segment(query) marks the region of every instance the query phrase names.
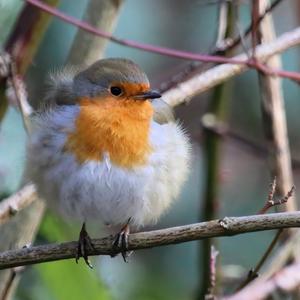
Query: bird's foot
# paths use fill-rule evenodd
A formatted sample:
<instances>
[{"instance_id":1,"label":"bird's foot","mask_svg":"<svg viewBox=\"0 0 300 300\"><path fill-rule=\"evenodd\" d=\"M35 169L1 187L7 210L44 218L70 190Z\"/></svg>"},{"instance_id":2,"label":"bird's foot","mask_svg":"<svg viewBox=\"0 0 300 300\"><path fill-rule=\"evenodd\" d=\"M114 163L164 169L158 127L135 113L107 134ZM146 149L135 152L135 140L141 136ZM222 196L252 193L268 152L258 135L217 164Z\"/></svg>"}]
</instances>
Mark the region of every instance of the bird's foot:
<instances>
[{"instance_id":1,"label":"bird's foot","mask_svg":"<svg viewBox=\"0 0 300 300\"><path fill-rule=\"evenodd\" d=\"M130 217L127 222L122 228L119 233L115 236L113 243L113 247L118 250L121 254L123 258L124 262L128 262L127 260L129 256L134 252L132 251L128 251L129 241L130 226L129 226L131 219Z\"/></svg>"},{"instance_id":2,"label":"bird's foot","mask_svg":"<svg viewBox=\"0 0 300 300\"><path fill-rule=\"evenodd\" d=\"M93 247L92 241L86 230L85 223L83 223L79 236L78 244L77 249L76 257L75 258L77 264L81 256L84 259L86 264L92 269L93 267L88 258L87 251L90 250L94 250L94 245Z\"/></svg>"}]
</instances>

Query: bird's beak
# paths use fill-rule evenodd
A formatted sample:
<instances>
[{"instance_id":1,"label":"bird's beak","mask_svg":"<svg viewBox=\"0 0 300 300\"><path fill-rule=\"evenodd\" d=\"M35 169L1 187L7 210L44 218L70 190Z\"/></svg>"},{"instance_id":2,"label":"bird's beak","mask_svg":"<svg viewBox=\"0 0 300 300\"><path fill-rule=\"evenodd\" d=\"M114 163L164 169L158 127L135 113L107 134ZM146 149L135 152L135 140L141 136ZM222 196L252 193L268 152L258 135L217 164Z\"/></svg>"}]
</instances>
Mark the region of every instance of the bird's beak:
<instances>
[{"instance_id":1,"label":"bird's beak","mask_svg":"<svg viewBox=\"0 0 300 300\"><path fill-rule=\"evenodd\" d=\"M138 100L142 100L153 99L160 98L161 96L162 95L158 92L153 90L150 90L148 91L134 96L134 99Z\"/></svg>"}]
</instances>

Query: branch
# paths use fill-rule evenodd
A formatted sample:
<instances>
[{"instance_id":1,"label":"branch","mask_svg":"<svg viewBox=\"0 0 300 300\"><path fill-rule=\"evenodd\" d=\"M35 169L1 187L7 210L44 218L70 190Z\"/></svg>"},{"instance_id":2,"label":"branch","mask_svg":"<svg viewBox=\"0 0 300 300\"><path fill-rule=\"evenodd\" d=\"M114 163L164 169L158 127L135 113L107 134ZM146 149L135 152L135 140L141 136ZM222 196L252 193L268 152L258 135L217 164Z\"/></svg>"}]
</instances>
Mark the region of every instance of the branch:
<instances>
[{"instance_id":1,"label":"branch","mask_svg":"<svg viewBox=\"0 0 300 300\"><path fill-rule=\"evenodd\" d=\"M256 280L248 286L242 290L233 295L228 297L222 298L224 300L261 300L266 299L273 291L279 290L286 293L294 291L299 288L300 284L300 263L295 263L285 268L270 278L266 279L267 278L260 278Z\"/></svg>"},{"instance_id":2,"label":"branch","mask_svg":"<svg viewBox=\"0 0 300 300\"><path fill-rule=\"evenodd\" d=\"M258 73L261 92L263 121L265 134L271 154L270 159L271 170L272 176L278 177L278 187L279 193L282 199L275 201L273 200L276 186L276 181L274 180L269 193L269 200L261 211L263 213L274 205L283 204L283 211L293 211L297 209L296 197L292 197L294 188L290 189L293 183L293 179L289 143L287 133L286 113L285 112L281 78L268 76L262 68ZM255 25L252 35L252 47L254 48L257 43L270 42L276 38L272 16L268 14L261 23L259 28ZM287 235L293 233L290 231L283 231L281 228L277 233L263 256L258 263L253 272L250 272L248 278L245 283L249 282L256 277L260 269L272 252L279 240L283 240ZM257 23L258 18L260 11L264 10L269 4L269 0L255 0L252 5L252 15L253 23ZM260 65L275 68L281 68L281 59L279 55L274 55L266 63ZM254 62L259 62L256 58L254 50L252 52ZM290 197L291 199L287 202Z\"/></svg>"},{"instance_id":3,"label":"branch","mask_svg":"<svg viewBox=\"0 0 300 300\"><path fill-rule=\"evenodd\" d=\"M216 283L216 276L217 270L216 272L217 257L219 254L219 253L212 244L211 248L210 259L209 263L210 267L209 269L210 273L209 279L210 281L209 286L207 292L205 296L205 300L216 300L216 298L214 294L214 291Z\"/></svg>"},{"instance_id":4,"label":"branch","mask_svg":"<svg viewBox=\"0 0 300 300\"><path fill-rule=\"evenodd\" d=\"M71 16L67 15L52 7L37 0L24 0L29 4L34 6L52 15L57 17L66 22L82 29L97 36L104 38L121 45L145 51L173 57L192 60L197 61L201 61L219 63L246 64L250 67L257 68L261 67L256 63L250 60L245 61L232 58L227 58L223 56L193 53L191 52L178 50L170 48L151 45L130 40L118 38L114 36L109 33L98 29L85 22L79 20ZM273 70L269 68L265 67L265 70L272 74L289 78L293 80L300 81L300 77L297 73L293 72L284 71L278 70Z\"/></svg>"},{"instance_id":5,"label":"branch","mask_svg":"<svg viewBox=\"0 0 300 300\"><path fill-rule=\"evenodd\" d=\"M46 14L39 10L37 10L33 7L29 5L24 5L24 6L16 21L13 29L8 38L4 43L3 50L11 55L16 64L18 74L23 76L30 65L37 50L51 18L51 16ZM6 81L0 79L1 82L0 87L0 122L2 122L8 107L8 103L4 94L4 85ZM58 0L44 0L45 3L57 6ZM0 77L2 77L5 73L3 75L0 69ZM0 64L3 62L0 58Z\"/></svg>"},{"instance_id":6,"label":"branch","mask_svg":"<svg viewBox=\"0 0 300 300\"><path fill-rule=\"evenodd\" d=\"M201 73L204 71L206 64L202 64L199 62L189 62L182 70L178 72L174 75L168 80L161 83L159 90L160 92L164 92L172 88L181 82L187 79L190 74L195 73ZM222 54L228 51L232 50L241 44L243 44L243 40L248 36L252 29L254 25L252 21L245 31L237 36L236 38L232 39L224 39L223 42L219 43L218 47L215 47L210 53L210 55L216 55L221 53ZM265 16L276 8L283 0L275 0L260 16L258 22L259 24L263 20ZM225 1L221 4L224 4L231 1Z\"/></svg>"},{"instance_id":7,"label":"branch","mask_svg":"<svg viewBox=\"0 0 300 300\"><path fill-rule=\"evenodd\" d=\"M173 107L184 103L193 96L206 91L220 83L247 70L248 66L244 65L224 64L225 65L217 66L180 84L175 88L173 88L163 94L164 100ZM277 53L283 52L283 51L300 43L300 27L284 34L274 41L257 47L256 54L256 58L264 60ZM245 54L237 56L238 57L246 60L247 56Z\"/></svg>"},{"instance_id":8,"label":"branch","mask_svg":"<svg viewBox=\"0 0 300 300\"><path fill-rule=\"evenodd\" d=\"M188 59L198 61L202 61L218 63L223 63L230 62L239 64L245 62L238 61L234 61L228 58L221 56L216 56L201 54L178 50L170 48L156 46L149 44L142 43L131 40L118 38L107 32L98 29L85 22L63 13L56 9L48 5L43 3L38 0L24 0L25 2L38 8L66 22L84 30L90 33L100 37L105 38L115 43L137 49L150 52L184 59Z\"/></svg>"},{"instance_id":9,"label":"branch","mask_svg":"<svg viewBox=\"0 0 300 300\"><path fill-rule=\"evenodd\" d=\"M238 289L239 290L246 286L247 284L253 280L258 277L261 268L269 257L277 243L281 237L281 236L283 229L279 229L270 244L258 262L255 267L248 272L248 276L247 277L241 284ZM268 194L268 198L264 206L261 210L259 210L258 214L264 214L272 207L274 207L286 203L293 194L294 190L295 190L295 186L293 186L283 198L276 200L274 200L274 195L275 195L277 180L276 182L276 177L274 177L273 181L270 185L269 193Z\"/></svg>"},{"instance_id":10,"label":"branch","mask_svg":"<svg viewBox=\"0 0 300 300\"><path fill-rule=\"evenodd\" d=\"M38 197L35 192L35 188L32 184L27 190L22 189L22 192L9 198L5 201L6 205L0 204L0 229L0 252L9 249L17 248L32 242L44 212L45 203L41 201L36 201ZM36 48L45 29L46 21L49 20L51 15L46 14L42 11L28 4L25 7L17 23L18 25L12 34L7 44L6 50L10 52L14 61L18 66L17 71L24 75L26 68L32 61ZM0 272L0 300L7 300L11 299L13 293L17 286L20 270L10 269ZM17 100L20 105L20 109L25 121L27 116L30 112L26 100L26 94L21 82L14 69L12 69L11 83ZM88 43L92 47L94 52L102 53L106 40L100 44L97 44L84 41L80 44L78 43L80 39L76 39L75 45L77 53L81 53L77 60L74 56L71 63L75 64L79 64L86 60L86 56L90 56L91 52L85 47ZM97 8L94 12L98 14L97 24L102 22L99 18L111 16L106 9L110 1L115 7L120 0L102 1L93 1L93 3L97 2ZM104 20L101 27L108 31L112 29L109 22ZM59 0L44 0L43 3L57 4ZM5 76L6 70L1 67L1 60L0 62L0 72ZM105 2L106 6L101 8L99 2ZM80 50L82 45L85 49L84 53ZM10 215L17 213L13 219ZM1 106L0 108L0 120L1 118ZM93 35L92 40L96 39Z\"/></svg>"},{"instance_id":11,"label":"branch","mask_svg":"<svg viewBox=\"0 0 300 300\"><path fill-rule=\"evenodd\" d=\"M11 217L16 215L19 211L26 207L36 200L37 200L37 196L34 185L33 184L29 184L24 187L19 191L13 195L5 199L0 202L0 225L6 223Z\"/></svg>"},{"instance_id":12,"label":"branch","mask_svg":"<svg viewBox=\"0 0 300 300\"><path fill-rule=\"evenodd\" d=\"M274 274L278 272L283 268L286 266L287 262L290 262L290 258L294 255L295 252L299 252L300 237L300 233L298 229L283 245L281 245L268 264L264 271L262 275L265 277L269 277Z\"/></svg>"},{"instance_id":13,"label":"branch","mask_svg":"<svg viewBox=\"0 0 300 300\"><path fill-rule=\"evenodd\" d=\"M209 130L203 130L203 141L202 145L203 149L203 157L206 162L203 173L205 174L203 198L200 199L200 220L211 220L218 217L220 182L220 167L222 140L220 136ZM216 86L212 93L211 97L207 106L206 116L212 116L216 123L224 123L228 116L228 101L231 97L231 87L227 81L222 84ZM217 243L212 239L206 239L201 244L201 248L199 248L200 270L203 279L199 287L199 292L197 296L198 300L205 298L209 289L211 284L210 277L210 269L211 247ZM217 43L225 40L233 35L233 31L235 20L235 9L233 3L229 3L221 2L219 10L219 15L218 38ZM225 51L222 55L230 56L230 51ZM217 265L218 274L221 266Z\"/></svg>"},{"instance_id":14,"label":"branch","mask_svg":"<svg viewBox=\"0 0 300 300\"><path fill-rule=\"evenodd\" d=\"M181 83L179 83L177 87L171 89L163 94L167 103L173 107L186 102L192 97L196 95L204 92L230 78L246 71L250 67L245 64L248 60L247 54L241 54L232 58L235 60L244 61L244 64L237 65L235 64L225 64L214 67ZM283 34L273 41L256 47L256 58L260 60L264 61L274 55L282 52L296 45L300 44L300 27Z\"/></svg>"},{"instance_id":15,"label":"branch","mask_svg":"<svg viewBox=\"0 0 300 300\"><path fill-rule=\"evenodd\" d=\"M247 35L251 33L254 26L254 23L252 19L250 24L242 35L240 35L234 39L230 41L229 39L228 44L230 44L225 47L228 48L228 47L231 49L235 47L241 43L242 39L246 37ZM261 14L256 22L257 25L261 24L260 23L265 17L267 15L278 5L283 1L281 0L275 0L270 6L265 9L265 11ZM223 50L222 48L221 50Z\"/></svg>"},{"instance_id":16,"label":"branch","mask_svg":"<svg viewBox=\"0 0 300 300\"><path fill-rule=\"evenodd\" d=\"M263 214L267 212L271 207L278 206L287 203L288 201L292 196L294 192L295 188L295 186L292 186L292 187L287 193L284 197L280 198L281 199L274 200L274 195L276 182L276 177L275 177L273 182L271 185L271 189L274 187L274 190L272 190L270 190L268 197L268 201L266 202L264 206L259 212L259 214Z\"/></svg>"},{"instance_id":17,"label":"branch","mask_svg":"<svg viewBox=\"0 0 300 300\"><path fill-rule=\"evenodd\" d=\"M166 102L173 107L186 102L190 98L200 93L204 92L229 78L240 74L248 69L248 65L223 64L225 65L217 66L180 84L175 88L173 88L163 94L163 96ZM259 59L265 60L274 54L282 52L300 43L300 27L284 34L274 41L257 47L256 54L256 58ZM240 59L247 60L247 56L244 54L236 57Z\"/></svg>"},{"instance_id":18,"label":"branch","mask_svg":"<svg viewBox=\"0 0 300 300\"><path fill-rule=\"evenodd\" d=\"M17 73L23 77L31 64L51 18L52 17L36 9L29 5L24 6L16 21L13 29L4 43L3 47L5 51L11 54L13 60L16 65ZM0 225L0 250L4 251L11 248L15 248L31 242L38 228L45 207L41 201L36 201L29 206L27 204L21 205L18 209L23 211L17 214L14 218L10 218L10 214L6 214L6 223ZM2 121L8 107L8 102L6 98L5 91L12 91L11 96L16 97L16 99L21 105L24 113L23 117L30 112L30 108L26 104L26 94L21 82L18 77L14 76L11 78L7 78L1 80L0 89L0 122ZM14 291L17 285L19 272L15 270L8 270L0 272L0 300L7 300L12 299ZM53 5L57 5L58 0L44 0L44 2ZM10 80L11 88L6 89L5 84L9 85ZM8 212L15 212L14 206ZM24 199L19 199L17 203L21 203ZM10 66L11 60L5 62ZM11 71L9 67L7 72ZM26 124L26 116L24 120ZM21 209L27 207L27 209Z\"/></svg>"},{"instance_id":19,"label":"branch","mask_svg":"<svg viewBox=\"0 0 300 300\"><path fill-rule=\"evenodd\" d=\"M6 95L10 103L16 103L19 110L21 114L24 128L29 135L31 128L30 116L32 113L33 109L31 105L29 104L28 99L27 91L23 80L20 75L17 74L15 61L11 60L9 67L10 71L7 82L7 88Z\"/></svg>"},{"instance_id":20,"label":"branch","mask_svg":"<svg viewBox=\"0 0 300 300\"><path fill-rule=\"evenodd\" d=\"M78 30L69 53L67 61L70 65L76 64L77 66L80 62L80 65L90 65L103 56L105 48L107 44L107 39L100 38L94 35L89 34L83 30ZM93 26L98 29L104 29L108 32L112 32L114 28L119 15L123 0L90 0L87 5L86 11L85 11L83 19Z\"/></svg>"},{"instance_id":21,"label":"branch","mask_svg":"<svg viewBox=\"0 0 300 300\"><path fill-rule=\"evenodd\" d=\"M204 129L209 130L220 136L229 140L229 142L238 144L237 146L241 147L252 155L259 157L265 158L268 156L269 152L268 148L256 142L249 139L238 133L232 128L228 125L230 124L216 120L215 116L210 114L204 114L201 120L201 124ZM292 157L292 166L294 170L300 168L300 160L296 158Z\"/></svg>"},{"instance_id":22,"label":"branch","mask_svg":"<svg viewBox=\"0 0 300 300\"><path fill-rule=\"evenodd\" d=\"M188 225L181 226L147 232L132 234L129 237L129 245L128 250L134 250L143 249L198 240L215 237L226 236L231 236L243 233L270 230L283 228L300 227L300 212L292 212L288 213L278 213L238 217L226 217L220 220L216 220ZM65 259L74 258L77 252L77 242L73 241L59 244L51 244L7 251L0 253L0 270L13 267L39 263ZM110 236L104 238L91 240L95 249L88 251L88 256L97 255L114 255L118 253L113 246L114 237Z\"/></svg>"},{"instance_id":23,"label":"branch","mask_svg":"<svg viewBox=\"0 0 300 300\"><path fill-rule=\"evenodd\" d=\"M284 197L290 189L293 184L293 177L292 172L290 150L287 131L287 125L282 84L281 78L269 76L263 72L259 72L259 79L261 91L263 118L263 122L266 138L271 155L271 168L272 176L277 178L277 188L281 197ZM276 38L272 16L268 14L261 23L260 32L255 33L260 35L258 41L270 42ZM273 68L281 68L281 59L279 55L275 55L266 62L266 66ZM283 206L283 210L293 211L297 209L297 205L295 197L291 197L287 204ZM269 4L269 0L261 0L253 3L257 3L257 9L264 10Z\"/></svg>"}]
</instances>

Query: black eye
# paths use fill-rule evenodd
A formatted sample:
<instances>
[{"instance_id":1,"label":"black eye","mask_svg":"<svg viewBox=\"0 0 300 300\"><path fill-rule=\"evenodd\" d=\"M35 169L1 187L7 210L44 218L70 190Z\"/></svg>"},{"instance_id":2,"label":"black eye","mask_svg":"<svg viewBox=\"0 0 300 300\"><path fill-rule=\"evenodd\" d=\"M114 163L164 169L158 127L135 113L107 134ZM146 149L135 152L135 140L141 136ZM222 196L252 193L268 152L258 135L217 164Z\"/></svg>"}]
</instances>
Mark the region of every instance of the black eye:
<instances>
[{"instance_id":1,"label":"black eye","mask_svg":"<svg viewBox=\"0 0 300 300\"><path fill-rule=\"evenodd\" d=\"M116 86L112 86L111 88L110 86L110 91L112 95L116 96L120 96L123 92L122 88Z\"/></svg>"}]
</instances>

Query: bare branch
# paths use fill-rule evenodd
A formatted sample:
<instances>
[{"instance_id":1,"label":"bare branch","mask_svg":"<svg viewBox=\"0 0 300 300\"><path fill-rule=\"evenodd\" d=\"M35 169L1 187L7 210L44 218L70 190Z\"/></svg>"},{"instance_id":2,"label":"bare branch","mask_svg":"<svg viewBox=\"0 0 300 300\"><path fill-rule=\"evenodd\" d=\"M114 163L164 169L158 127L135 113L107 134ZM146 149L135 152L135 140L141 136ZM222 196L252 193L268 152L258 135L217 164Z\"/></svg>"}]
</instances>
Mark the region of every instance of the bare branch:
<instances>
[{"instance_id":1,"label":"bare branch","mask_svg":"<svg viewBox=\"0 0 300 300\"><path fill-rule=\"evenodd\" d=\"M200 220L208 221L218 217L220 178L219 174L222 139L211 130L203 130L203 154L206 164L204 172L205 174L203 197L200 201ZM217 131L222 132L222 124L227 118L227 108L230 92L230 85L224 83L215 87L212 94L207 108L207 112L202 119L203 123L209 128L211 126L215 127ZM202 300L205 297L209 298L207 293L212 294L211 288L211 267L210 263L211 259L211 247L217 243L212 239L206 239L201 244L201 251L199 252L201 264L199 264L202 276L202 280L197 298ZM233 3L221 3L219 15L218 39L223 41L232 36L235 20L235 9ZM230 56L230 52L227 51L222 54L225 56Z\"/></svg>"},{"instance_id":2,"label":"bare branch","mask_svg":"<svg viewBox=\"0 0 300 300\"><path fill-rule=\"evenodd\" d=\"M166 102L173 107L186 102L192 97L196 95L204 92L230 78L246 71L250 67L244 64L239 65L233 64L223 64L210 69L187 80L181 83L176 87L169 90L163 94ZM280 53L296 45L300 44L300 27L299 27L291 31L285 33L273 41L262 45L258 46L256 50L256 58L265 61L273 55ZM242 54L234 57L235 60L247 62L248 58L246 54Z\"/></svg>"},{"instance_id":3,"label":"bare branch","mask_svg":"<svg viewBox=\"0 0 300 300\"><path fill-rule=\"evenodd\" d=\"M6 44L5 50L9 52L17 65L17 72L13 70L10 75L14 75L5 82L11 81L12 91L20 107L21 112L25 118L26 124L26 118L30 113L30 108L27 104L26 91L22 83L22 79L15 74L22 74L23 76L27 67L32 61L36 48L45 29L47 21L49 21L51 15L46 14L42 11L37 9L31 5L26 4L19 18L15 28ZM12 248L16 248L32 242L44 212L45 204L41 201L35 201L38 197L35 193L31 197L25 193L21 193L20 197L15 195L9 198L6 205L0 213L0 223L5 222L0 229L0 252ZM10 299L17 285L19 276L14 270L0 271L0 299ZM88 55L91 59L91 52L87 51L86 47L84 53L79 51L82 46L87 46L83 41L81 45L77 45L76 51L81 53L77 60L73 57L72 63L79 64L86 60L84 56ZM98 24L101 24L100 16L109 16L109 12L102 7L99 11L99 1L93 1L98 7L95 11L98 15ZM93 42L93 51L101 53L107 40L100 45L97 40L97 48ZM104 21L102 28L107 31L111 30L111 23ZM101 1L108 7L108 2L117 6L121 0L113 0L109 1ZM44 4L56 4L60 1L54 0L43 0ZM22 212L17 214L14 218L10 218L11 214L17 212L16 207L19 211L23 208ZM15 201L11 201L15 196L17 205L11 205Z\"/></svg>"},{"instance_id":4,"label":"bare branch","mask_svg":"<svg viewBox=\"0 0 300 300\"><path fill-rule=\"evenodd\" d=\"M242 39L243 39L250 33L251 33L254 26L254 23L252 19L250 26L249 24L249 26L242 35L239 35L238 37L231 41L227 47L231 47L229 48L231 49L235 47L239 44L240 44ZM264 19L266 15L267 15L277 6L283 1L281 0L274 0L271 5L265 9L265 11L261 14L256 22L257 25Z\"/></svg>"},{"instance_id":5,"label":"bare branch","mask_svg":"<svg viewBox=\"0 0 300 300\"><path fill-rule=\"evenodd\" d=\"M265 134L271 154L270 161L272 175L277 177L277 186L280 196L283 197L287 194L293 184L293 179L289 144L287 132L287 126L283 92L281 78L269 76L260 71L259 76L262 94L262 105ZM261 23L260 32L261 37L259 42L271 42L276 39L272 16L268 14ZM267 61L265 65L272 68L281 68L281 60L279 55L274 55ZM297 209L297 205L294 197L291 197L287 204L283 206L283 210L293 211ZM260 10L264 10L269 4L269 0L260 0Z\"/></svg>"},{"instance_id":6,"label":"bare branch","mask_svg":"<svg viewBox=\"0 0 300 300\"><path fill-rule=\"evenodd\" d=\"M26 72L28 68L32 63L34 56L39 46L51 18L51 16L45 14L41 11L36 9L29 5L24 5L16 21L13 29L10 33L7 40L3 44L4 50L10 54L17 66L17 74L23 76ZM20 207L24 209L13 218L6 219L6 223L0 225L0 250L2 251L13 248L19 247L32 241L40 222L45 207L41 201L34 201L31 205L27 205ZM13 293L17 285L19 275L13 270L0 271L0 299L5 300L13 299ZM2 121L8 106L3 92L0 96L0 121ZM13 86L14 82L18 88L20 81L13 82L6 76L12 74L6 74L5 80L1 80L1 89L5 90L4 84L11 82L11 95L16 98ZM57 5L59 0L44 0L43 2L53 5ZM21 92L21 104L24 103L24 97L26 93ZM10 61L6 61L7 65L10 70ZM1 12L4 12L2 8Z\"/></svg>"},{"instance_id":7,"label":"bare branch","mask_svg":"<svg viewBox=\"0 0 300 300\"><path fill-rule=\"evenodd\" d=\"M36 200L38 199L37 196L35 188L33 184L29 184L24 187L19 191L13 195L5 199L0 202L0 225L8 221L11 217L16 215L19 211L26 207Z\"/></svg>"},{"instance_id":8,"label":"bare branch","mask_svg":"<svg viewBox=\"0 0 300 300\"><path fill-rule=\"evenodd\" d=\"M128 250L134 250L150 248L166 245L182 243L184 242L222 236L231 236L243 233L270 230L283 228L300 227L300 212L291 212L287 213L278 213L238 217L226 217L221 220L216 220L188 225L152 231L133 234L129 235L129 245ZM57 244L51 244L20 249L21 250L13 250L0 253L0 269L12 268L13 267L72 258L76 257L78 243L74 241ZM115 255L117 250L113 246L114 237L110 236L104 238L92 240L94 249L87 252L89 256L96 255Z\"/></svg>"},{"instance_id":9,"label":"bare branch","mask_svg":"<svg viewBox=\"0 0 300 300\"><path fill-rule=\"evenodd\" d=\"M280 198L281 199L274 200L274 196L276 185L276 176L273 181L270 185L270 190L268 195L268 199L263 208L257 213L262 214L263 214L267 212L271 207L278 206L287 203L287 202L292 196L294 192L295 188L295 186L292 186L292 187L287 193L284 197Z\"/></svg>"},{"instance_id":10,"label":"bare branch","mask_svg":"<svg viewBox=\"0 0 300 300\"><path fill-rule=\"evenodd\" d=\"M264 278L265 277L269 277L273 274L280 271L286 264L294 254L295 252L299 254L300 246L300 234L299 230L298 230L294 232L294 233L277 251L277 252L272 258L265 269L263 273Z\"/></svg>"},{"instance_id":11,"label":"bare branch","mask_svg":"<svg viewBox=\"0 0 300 300\"><path fill-rule=\"evenodd\" d=\"M217 66L180 84L175 88L173 88L163 94L164 100L173 107L186 102L190 98L211 88L222 82L247 70L248 66L244 65L225 64L223 65ZM284 34L274 41L257 47L256 56L258 58L264 60L275 54L283 51L300 43L300 26L299 28ZM247 55L240 55L236 57L246 60L247 59Z\"/></svg>"},{"instance_id":12,"label":"bare branch","mask_svg":"<svg viewBox=\"0 0 300 300\"><path fill-rule=\"evenodd\" d=\"M159 89L162 92L164 92L175 86L179 83L185 80L188 76L194 72L201 73L205 68L206 64L202 64L199 62L196 61L188 63L186 66L184 66L182 71L176 73L176 75L172 76L170 80L162 83ZM209 55L216 55L220 53L223 53L227 51L232 50L241 44L243 46L244 39L248 36L251 31L253 27L253 23L252 21L245 31L240 33L236 38L232 39L225 39L223 42L223 47L220 45L211 51ZM259 18L258 22L260 23L268 13L269 13L279 5L282 0L275 0L264 12ZM224 3L231 1L222 1ZM215 2L220 2L219 0Z\"/></svg>"},{"instance_id":13,"label":"bare branch","mask_svg":"<svg viewBox=\"0 0 300 300\"><path fill-rule=\"evenodd\" d=\"M263 214L271 207L287 203L283 208L283 210L292 211L296 209L296 201L292 198L287 204L288 199L292 197L295 188L294 186L289 190L293 183L290 152L287 134L287 128L281 79L272 77L268 73L264 72L264 67L258 68L259 74L260 87L262 92L262 107L265 133L271 155L271 171L273 176L275 176L273 183L271 184L267 202L259 213ZM258 43L266 42L270 42L276 38L273 24L273 20L271 15L266 16L258 28L257 23L259 12L265 9L269 4L269 0L255 0L252 4L252 23L256 24L253 29L252 35L253 61L259 63L254 49ZM259 271L272 252L277 243L286 231L280 229L277 233L266 250L253 271L249 272L248 278L242 283L242 287L257 277ZM260 63L261 66L267 66L273 68L281 67L281 60L278 54L268 60L265 65ZM274 200L274 196L277 182L276 177L278 178L278 186L279 192L282 198L278 200Z\"/></svg>"},{"instance_id":14,"label":"bare branch","mask_svg":"<svg viewBox=\"0 0 300 300\"><path fill-rule=\"evenodd\" d=\"M94 35L88 34L86 31L79 29L77 33L73 43L67 60L68 64L73 64L77 65L79 62L83 65L89 65L93 63L102 57L107 43L107 40ZM115 26L123 0L90 0L87 5L87 7L83 19L96 28L101 29L105 28L106 32L112 32Z\"/></svg>"},{"instance_id":15,"label":"bare branch","mask_svg":"<svg viewBox=\"0 0 300 300\"><path fill-rule=\"evenodd\" d=\"M105 38L115 43L125 46L138 49L144 51L156 53L163 55L185 59L190 59L190 60L211 62L220 63L224 63L228 62L240 64L245 62L242 61L237 61L221 56L213 55L201 54L178 50L170 48L156 46L148 44L137 42L132 40L124 39L116 37L109 33L98 29L85 22L79 20L69 15L65 14L58 10L48 5L37 0L24 0L29 4L34 6L66 22L102 38Z\"/></svg>"},{"instance_id":16,"label":"bare branch","mask_svg":"<svg viewBox=\"0 0 300 300\"><path fill-rule=\"evenodd\" d=\"M4 52L0 52L0 80L9 76L10 71L9 66L11 62L11 57L8 53Z\"/></svg>"},{"instance_id":17,"label":"bare branch","mask_svg":"<svg viewBox=\"0 0 300 300\"><path fill-rule=\"evenodd\" d=\"M248 274L247 278L242 282L237 290L239 290L245 287L248 283L252 281L259 276L259 272L262 267L267 260L269 256L273 250L278 241L281 236L283 229L279 229L276 234L272 240L270 244L254 268L249 271Z\"/></svg>"},{"instance_id":18,"label":"bare branch","mask_svg":"<svg viewBox=\"0 0 300 300\"><path fill-rule=\"evenodd\" d=\"M222 298L224 300L262 300L267 298L273 291L279 290L282 292L290 292L294 291L299 288L300 284L300 263L296 263L289 266L280 271L276 274L268 279L264 278L259 278L242 290L233 295L228 297Z\"/></svg>"},{"instance_id":19,"label":"bare branch","mask_svg":"<svg viewBox=\"0 0 300 300\"><path fill-rule=\"evenodd\" d=\"M25 84L21 77L17 74L16 70L16 66L13 60L10 63L9 68L10 70L7 82L7 87L8 91L11 87L14 90L10 93L6 94L11 96L10 97L14 98L12 101L16 102L21 114L24 127L27 133L30 133L30 116L33 110L33 109L29 103L26 89Z\"/></svg>"},{"instance_id":20,"label":"bare branch","mask_svg":"<svg viewBox=\"0 0 300 300\"><path fill-rule=\"evenodd\" d=\"M272 240L270 244L256 265L255 268L250 270L247 277L241 284L238 289L239 290L241 289L254 279L258 277L258 273L263 265L265 263L281 236L283 229L280 229L276 234ZM265 214L268 210L269 209L274 206L280 205L287 202L288 200L292 195L295 188L294 185L289 191L286 196L278 200L274 200L274 196L276 189L276 177L274 177L273 181L270 185L270 189L268 195L267 201L263 208L257 213L260 214Z\"/></svg>"},{"instance_id":21,"label":"bare branch","mask_svg":"<svg viewBox=\"0 0 300 300\"><path fill-rule=\"evenodd\" d=\"M215 300L216 298L214 294L214 290L216 282L216 269L217 257L219 253L212 244L211 248L210 259L210 285L208 289L207 293L205 296L205 300Z\"/></svg>"},{"instance_id":22,"label":"bare branch","mask_svg":"<svg viewBox=\"0 0 300 300\"><path fill-rule=\"evenodd\" d=\"M121 45L149 52L157 53L163 55L185 59L200 61L219 63L245 64L249 67L258 68L258 65L254 62L250 60L240 60L233 58L227 58L223 56L203 54L194 53L185 51L178 50L170 48L155 46L150 44L146 44L130 40L118 38L107 32L98 29L85 22L79 20L71 16L67 15L52 7L48 5L37 0L24 0L29 4L34 6L46 12L55 16L68 23L78 27L97 36L104 38ZM275 70L265 67L271 74L289 78L295 80L300 81L300 75L295 72L291 72L285 71Z\"/></svg>"}]
</instances>

